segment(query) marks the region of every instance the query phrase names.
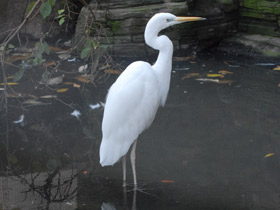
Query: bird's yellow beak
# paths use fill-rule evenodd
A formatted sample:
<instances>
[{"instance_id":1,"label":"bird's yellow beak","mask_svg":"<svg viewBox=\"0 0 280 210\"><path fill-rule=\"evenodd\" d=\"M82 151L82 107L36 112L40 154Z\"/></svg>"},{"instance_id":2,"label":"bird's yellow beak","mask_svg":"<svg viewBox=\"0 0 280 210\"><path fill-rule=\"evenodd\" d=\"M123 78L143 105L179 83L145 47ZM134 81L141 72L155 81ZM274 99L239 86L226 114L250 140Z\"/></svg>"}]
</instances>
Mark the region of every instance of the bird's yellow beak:
<instances>
[{"instance_id":1,"label":"bird's yellow beak","mask_svg":"<svg viewBox=\"0 0 280 210\"><path fill-rule=\"evenodd\" d=\"M178 17L174 20L177 21L182 22L186 22L189 21L187 22L194 21L206 20L206 18L200 17Z\"/></svg>"}]
</instances>

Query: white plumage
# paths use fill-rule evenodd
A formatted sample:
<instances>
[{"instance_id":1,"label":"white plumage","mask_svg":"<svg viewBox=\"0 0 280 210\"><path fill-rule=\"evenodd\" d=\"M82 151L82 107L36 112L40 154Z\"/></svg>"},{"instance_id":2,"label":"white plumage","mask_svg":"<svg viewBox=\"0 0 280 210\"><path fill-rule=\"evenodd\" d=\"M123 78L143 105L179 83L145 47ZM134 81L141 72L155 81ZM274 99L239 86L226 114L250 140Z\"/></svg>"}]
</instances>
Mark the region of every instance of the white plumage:
<instances>
[{"instance_id":1,"label":"white plumage","mask_svg":"<svg viewBox=\"0 0 280 210\"><path fill-rule=\"evenodd\" d=\"M204 18L196 17L177 17L169 13L160 13L153 16L148 23L146 27L144 36L146 44L155 49L160 51L156 62L152 67L148 62L138 61L130 64L111 87L108 93L105 105L102 126L102 140L100 148L100 165L106 166L115 164L118 160L126 155L131 145L135 145L132 150L131 156L135 187L136 187L135 154L136 141L138 137L144 130L150 126L155 116L157 110L160 105L164 106L167 96L169 88L172 64L173 45L169 38L163 35L157 36L160 31L168 27L183 22L201 20ZM124 187L126 178L126 169L123 160L124 174Z\"/></svg>"}]
</instances>

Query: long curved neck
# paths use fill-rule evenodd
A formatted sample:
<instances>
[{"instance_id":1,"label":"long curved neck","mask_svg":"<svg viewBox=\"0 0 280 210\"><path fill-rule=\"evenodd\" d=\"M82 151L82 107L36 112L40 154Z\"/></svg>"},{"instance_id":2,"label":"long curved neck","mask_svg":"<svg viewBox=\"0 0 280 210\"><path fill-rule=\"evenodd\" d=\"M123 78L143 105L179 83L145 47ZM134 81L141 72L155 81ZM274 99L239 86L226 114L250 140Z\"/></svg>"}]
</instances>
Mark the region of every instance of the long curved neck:
<instances>
[{"instance_id":1,"label":"long curved neck","mask_svg":"<svg viewBox=\"0 0 280 210\"><path fill-rule=\"evenodd\" d=\"M172 65L173 45L171 41L168 37L164 35L158 36L158 34L160 30L153 27L149 27L149 24L148 24L145 31L145 40L147 44L148 45L153 48L160 51L157 59L155 63L152 67L154 70L157 76L159 82L160 88L161 102L160 102L162 106L164 105L166 100L170 84L170 81Z\"/></svg>"}]
</instances>

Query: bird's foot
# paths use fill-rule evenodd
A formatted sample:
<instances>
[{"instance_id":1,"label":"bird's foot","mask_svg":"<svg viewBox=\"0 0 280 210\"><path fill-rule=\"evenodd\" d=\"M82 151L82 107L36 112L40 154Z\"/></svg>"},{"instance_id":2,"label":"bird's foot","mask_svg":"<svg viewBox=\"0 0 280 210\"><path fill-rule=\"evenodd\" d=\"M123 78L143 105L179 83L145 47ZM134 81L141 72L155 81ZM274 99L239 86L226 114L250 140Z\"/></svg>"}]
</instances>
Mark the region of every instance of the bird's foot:
<instances>
[{"instance_id":1,"label":"bird's foot","mask_svg":"<svg viewBox=\"0 0 280 210\"><path fill-rule=\"evenodd\" d=\"M129 192L136 192L134 191L139 192L149 195L153 196L157 196L151 193L147 192L147 190L153 190L145 187L147 185L145 184L140 184L142 185L137 184L137 185L132 184L128 184L126 185L131 187L133 188L126 191Z\"/></svg>"}]
</instances>

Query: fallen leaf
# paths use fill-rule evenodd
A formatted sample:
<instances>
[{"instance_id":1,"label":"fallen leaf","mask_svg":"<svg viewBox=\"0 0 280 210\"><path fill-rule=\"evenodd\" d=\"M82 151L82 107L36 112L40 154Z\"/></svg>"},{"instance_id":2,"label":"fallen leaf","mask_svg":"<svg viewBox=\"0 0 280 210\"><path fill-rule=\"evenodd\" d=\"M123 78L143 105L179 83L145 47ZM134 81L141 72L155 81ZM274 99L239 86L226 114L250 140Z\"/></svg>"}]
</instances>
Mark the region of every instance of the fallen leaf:
<instances>
[{"instance_id":1,"label":"fallen leaf","mask_svg":"<svg viewBox=\"0 0 280 210\"><path fill-rule=\"evenodd\" d=\"M171 180L161 180L162 183L175 183L175 181Z\"/></svg>"},{"instance_id":2,"label":"fallen leaf","mask_svg":"<svg viewBox=\"0 0 280 210\"><path fill-rule=\"evenodd\" d=\"M234 73L229 71L223 70L219 71L220 74L232 74Z\"/></svg>"},{"instance_id":3,"label":"fallen leaf","mask_svg":"<svg viewBox=\"0 0 280 210\"><path fill-rule=\"evenodd\" d=\"M45 103L32 99L30 99L25 101L24 100L23 104L38 105L46 105L51 103Z\"/></svg>"},{"instance_id":4,"label":"fallen leaf","mask_svg":"<svg viewBox=\"0 0 280 210\"><path fill-rule=\"evenodd\" d=\"M81 82L88 83L90 82L90 80L84 77L80 76L76 78L77 80Z\"/></svg>"},{"instance_id":5,"label":"fallen leaf","mask_svg":"<svg viewBox=\"0 0 280 210\"><path fill-rule=\"evenodd\" d=\"M207 77L218 77L223 78L225 76L221 74L207 74Z\"/></svg>"},{"instance_id":6,"label":"fallen leaf","mask_svg":"<svg viewBox=\"0 0 280 210\"><path fill-rule=\"evenodd\" d=\"M198 76L199 76L199 73L187 73L189 74L185 74L182 78L182 80L193 77Z\"/></svg>"},{"instance_id":7,"label":"fallen leaf","mask_svg":"<svg viewBox=\"0 0 280 210\"><path fill-rule=\"evenodd\" d=\"M31 56L31 54L29 53L24 53L22 54L14 54L8 57L7 60L8 63L13 63L19 60L28 60Z\"/></svg>"},{"instance_id":8,"label":"fallen leaf","mask_svg":"<svg viewBox=\"0 0 280 210\"><path fill-rule=\"evenodd\" d=\"M190 60L190 56L185 56L187 57L173 57L173 61L185 61Z\"/></svg>"},{"instance_id":9,"label":"fallen leaf","mask_svg":"<svg viewBox=\"0 0 280 210\"><path fill-rule=\"evenodd\" d=\"M257 63L254 65L263 66L273 66L277 64L272 63Z\"/></svg>"},{"instance_id":10,"label":"fallen leaf","mask_svg":"<svg viewBox=\"0 0 280 210\"><path fill-rule=\"evenodd\" d=\"M220 81L216 83L221 84L231 84L235 82L236 81L230 80L218 80Z\"/></svg>"},{"instance_id":11,"label":"fallen leaf","mask_svg":"<svg viewBox=\"0 0 280 210\"><path fill-rule=\"evenodd\" d=\"M63 81L64 75L59 76L54 78L49 79L47 82L48 85L57 85L62 83Z\"/></svg>"},{"instance_id":12,"label":"fallen leaf","mask_svg":"<svg viewBox=\"0 0 280 210\"><path fill-rule=\"evenodd\" d=\"M70 58L72 56L69 54L59 54L58 57L62 60L66 60Z\"/></svg>"},{"instance_id":13,"label":"fallen leaf","mask_svg":"<svg viewBox=\"0 0 280 210\"><path fill-rule=\"evenodd\" d=\"M51 98L57 98L57 95L46 95L44 96L40 96L40 98L48 99Z\"/></svg>"},{"instance_id":14,"label":"fallen leaf","mask_svg":"<svg viewBox=\"0 0 280 210\"><path fill-rule=\"evenodd\" d=\"M240 65L236 64L232 64L228 61L224 61L224 63L230 67L235 68L240 67Z\"/></svg>"},{"instance_id":15,"label":"fallen leaf","mask_svg":"<svg viewBox=\"0 0 280 210\"><path fill-rule=\"evenodd\" d=\"M70 89L68 88L61 88L63 89L59 89L55 90L59 93L62 93L68 91Z\"/></svg>"},{"instance_id":16,"label":"fallen leaf","mask_svg":"<svg viewBox=\"0 0 280 210\"><path fill-rule=\"evenodd\" d=\"M55 66L56 64L56 62L52 61L51 62L43 63L43 67Z\"/></svg>"},{"instance_id":17,"label":"fallen leaf","mask_svg":"<svg viewBox=\"0 0 280 210\"><path fill-rule=\"evenodd\" d=\"M78 70L80 73L84 73L87 68L88 68L88 64L82 66L80 66Z\"/></svg>"},{"instance_id":18,"label":"fallen leaf","mask_svg":"<svg viewBox=\"0 0 280 210\"><path fill-rule=\"evenodd\" d=\"M205 78L199 78L195 80L205 82L210 82L219 83L219 79L215 79Z\"/></svg>"},{"instance_id":19,"label":"fallen leaf","mask_svg":"<svg viewBox=\"0 0 280 210\"><path fill-rule=\"evenodd\" d=\"M108 65L104 65L99 68L101 70L106 69L111 67L111 65L107 64Z\"/></svg>"},{"instance_id":20,"label":"fallen leaf","mask_svg":"<svg viewBox=\"0 0 280 210\"><path fill-rule=\"evenodd\" d=\"M280 65L276 66L278 67L273 68L273 70L278 70L276 71L280 70Z\"/></svg>"},{"instance_id":21,"label":"fallen leaf","mask_svg":"<svg viewBox=\"0 0 280 210\"><path fill-rule=\"evenodd\" d=\"M269 153L265 155L264 158L267 158L272 156L276 154L274 153Z\"/></svg>"},{"instance_id":22,"label":"fallen leaf","mask_svg":"<svg viewBox=\"0 0 280 210\"><path fill-rule=\"evenodd\" d=\"M122 73L118 70L109 69L105 69L104 72L110 74L119 74Z\"/></svg>"},{"instance_id":23,"label":"fallen leaf","mask_svg":"<svg viewBox=\"0 0 280 210\"><path fill-rule=\"evenodd\" d=\"M194 61L188 61L192 64L196 64L196 62Z\"/></svg>"},{"instance_id":24,"label":"fallen leaf","mask_svg":"<svg viewBox=\"0 0 280 210\"><path fill-rule=\"evenodd\" d=\"M20 83L12 82L8 82L7 85L18 85ZM0 85L4 85L4 83L0 83Z\"/></svg>"},{"instance_id":25,"label":"fallen leaf","mask_svg":"<svg viewBox=\"0 0 280 210\"><path fill-rule=\"evenodd\" d=\"M62 51L64 50L58 47L50 46L49 45L49 49L52 51L57 52Z\"/></svg>"},{"instance_id":26,"label":"fallen leaf","mask_svg":"<svg viewBox=\"0 0 280 210\"><path fill-rule=\"evenodd\" d=\"M73 82L73 87L78 88L80 88L81 85L74 83Z\"/></svg>"}]
</instances>

